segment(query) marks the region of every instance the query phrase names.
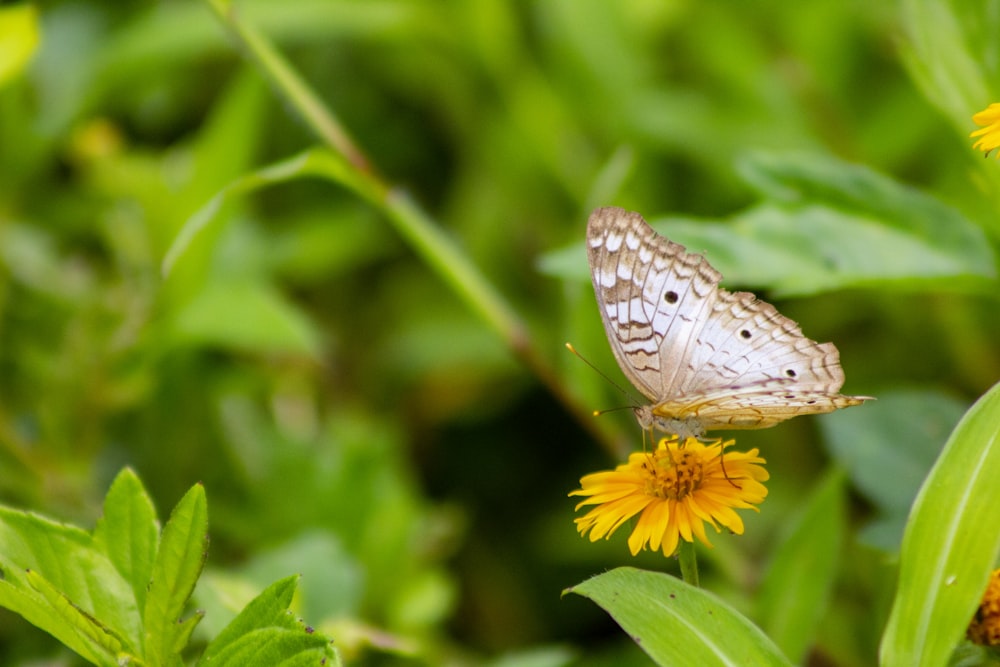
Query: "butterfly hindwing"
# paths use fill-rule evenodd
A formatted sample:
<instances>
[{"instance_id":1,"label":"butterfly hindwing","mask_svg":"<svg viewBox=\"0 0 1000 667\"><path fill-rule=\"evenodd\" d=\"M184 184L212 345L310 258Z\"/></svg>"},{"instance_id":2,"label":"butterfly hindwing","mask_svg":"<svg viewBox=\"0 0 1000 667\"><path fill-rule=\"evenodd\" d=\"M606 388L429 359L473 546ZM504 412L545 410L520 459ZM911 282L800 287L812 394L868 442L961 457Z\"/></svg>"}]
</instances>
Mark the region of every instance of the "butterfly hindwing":
<instances>
[{"instance_id":1,"label":"butterfly hindwing","mask_svg":"<svg viewBox=\"0 0 1000 667\"><path fill-rule=\"evenodd\" d=\"M793 380L798 390L837 393L845 380L836 347L829 343L818 343L804 336L794 321L782 315L771 305L746 292L733 293L720 289L714 311L703 329L692 354L692 364L697 370L681 389L683 393L702 391L718 387L720 377L733 386L751 386L757 383L776 379Z\"/></svg>"}]
</instances>

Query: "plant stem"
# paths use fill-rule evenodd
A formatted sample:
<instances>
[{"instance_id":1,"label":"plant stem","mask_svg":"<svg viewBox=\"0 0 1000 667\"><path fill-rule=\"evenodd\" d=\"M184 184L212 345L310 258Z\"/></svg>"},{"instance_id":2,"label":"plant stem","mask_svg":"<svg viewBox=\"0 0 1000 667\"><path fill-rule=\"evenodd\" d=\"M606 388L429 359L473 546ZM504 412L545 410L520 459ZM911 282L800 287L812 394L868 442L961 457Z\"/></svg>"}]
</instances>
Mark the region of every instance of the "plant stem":
<instances>
[{"instance_id":1,"label":"plant stem","mask_svg":"<svg viewBox=\"0 0 1000 667\"><path fill-rule=\"evenodd\" d=\"M288 104L326 145L344 158L355 174L350 183L355 192L380 209L400 234L423 259L490 328L500 335L510 350L589 431L613 453L614 446L597 427L590 411L584 409L566 389L556 372L534 346L529 329L510 305L461 250L418 206L411 198L385 181L334 115L263 34L242 20L230 0L207 0L209 5Z\"/></svg>"},{"instance_id":2,"label":"plant stem","mask_svg":"<svg viewBox=\"0 0 1000 667\"><path fill-rule=\"evenodd\" d=\"M696 553L694 544L685 540L681 540L678 550L678 556L683 580L692 586L699 587L699 578Z\"/></svg>"}]
</instances>

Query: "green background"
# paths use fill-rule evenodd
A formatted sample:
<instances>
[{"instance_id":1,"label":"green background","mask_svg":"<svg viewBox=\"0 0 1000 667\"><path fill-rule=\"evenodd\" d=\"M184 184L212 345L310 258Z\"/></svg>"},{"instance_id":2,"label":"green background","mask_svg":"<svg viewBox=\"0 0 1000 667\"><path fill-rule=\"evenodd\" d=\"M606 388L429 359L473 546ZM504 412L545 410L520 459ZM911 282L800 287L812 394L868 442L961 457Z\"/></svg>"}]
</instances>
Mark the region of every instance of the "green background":
<instances>
[{"instance_id":1,"label":"green background","mask_svg":"<svg viewBox=\"0 0 1000 667\"><path fill-rule=\"evenodd\" d=\"M915 489L962 412L1000 377L995 259L1000 165L971 149L972 114L998 99L998 18L985 3L736 2L258 1L237 3L241 18L269 37L347 130L385 182L409 195L505 304L506 320L482 297L462 298L455 267L437 264L381 210L331 178L292 168L287 179L247 181L233 190L165 275L162 263L182 227L235 179L314 147L318 141L203 2L50 2L38 4L41 43L24 71L0 83L0 501L91 527L109 483L124 465L135 467L163 516L194 482L205 483L212 547L195 602L209 612L195 637L212 637L252 595L280 577L302 572L297 613L334 637L348 664L647 664L648 660L597 606L562 590L619 564L676 572L660 553L629 557L624 532L594 545L575 534L572 491L583 474L613 466L642 440L628 410L594 419L589 413L630 402L562 347L566 341L619 382L589 284L583 241L586 218L594 206L619 205L642 212L660 231L709 256L729 288L753 289L800 323L807 336L839 346L848 393L878 396L878 403L736 436L740 448L760 447L771 473L770 495L741 536L713 535L714 551L701 550L703 585L766 626L780 600L769 569L812 493L842 484L837 523L804 558L820 558L830 586L799 651L838 665L873 664L892 589L892 561ZM8 612L0 611L0 664L22 665L46 655L75 665L55 642ZM520 340L500 324L523 323Z\"/></svg>"}]
</instances>

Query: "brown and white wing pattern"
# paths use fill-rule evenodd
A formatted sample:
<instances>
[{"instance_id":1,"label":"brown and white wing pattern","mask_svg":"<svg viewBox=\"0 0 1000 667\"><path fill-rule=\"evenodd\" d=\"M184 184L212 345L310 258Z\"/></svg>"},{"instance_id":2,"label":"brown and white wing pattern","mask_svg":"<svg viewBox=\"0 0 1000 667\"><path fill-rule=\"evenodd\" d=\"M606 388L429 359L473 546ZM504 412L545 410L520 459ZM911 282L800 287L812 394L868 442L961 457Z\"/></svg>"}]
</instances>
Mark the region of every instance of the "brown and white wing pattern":
<instances>
[{"instance_id":1,"label":"brown and white wing pattern","mask_svg":"<svg viewBox=\"0 0 1000 667\"><path fill-rule=\"evenodd\" d=\"M611 348L624 374L653 404L636 411L641 423L686 436L717 428L764 428L801 414L819 413L859 404L868 398L839 395L844 379L837 350L832 343L818 343L804 336L796 323L780 314L773 306L745 292L733 293L718 287L722 276L700 255L687 252L685 248L655 233L639 214L615 207L595 210L588 221L587 246L595 293Z\"/></svg>"}]
</instances>

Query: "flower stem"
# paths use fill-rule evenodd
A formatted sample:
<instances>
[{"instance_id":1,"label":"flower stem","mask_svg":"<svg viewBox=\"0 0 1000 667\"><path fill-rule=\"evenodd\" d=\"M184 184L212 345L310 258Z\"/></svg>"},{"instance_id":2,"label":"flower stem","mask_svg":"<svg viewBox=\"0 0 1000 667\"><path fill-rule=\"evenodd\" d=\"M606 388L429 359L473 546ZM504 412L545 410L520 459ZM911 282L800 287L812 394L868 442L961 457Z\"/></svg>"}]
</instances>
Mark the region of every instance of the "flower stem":
<instances>
[{"instance_id":1,"label":"flower stem","mask_svg":"<svg viewBox=\"0 0 1000 667\"><path fill-rule=\"evenodd\" d=\"M682 539L678 548L678 556L683 580L692 586L699 587L699 580L696 551L693 543Z\"/></svg>"}]
</instances>

